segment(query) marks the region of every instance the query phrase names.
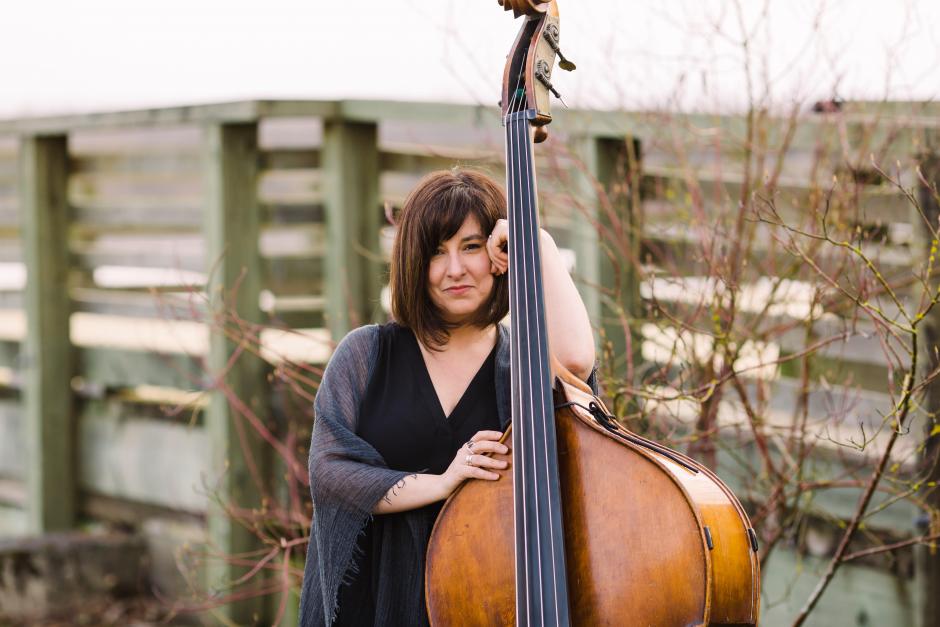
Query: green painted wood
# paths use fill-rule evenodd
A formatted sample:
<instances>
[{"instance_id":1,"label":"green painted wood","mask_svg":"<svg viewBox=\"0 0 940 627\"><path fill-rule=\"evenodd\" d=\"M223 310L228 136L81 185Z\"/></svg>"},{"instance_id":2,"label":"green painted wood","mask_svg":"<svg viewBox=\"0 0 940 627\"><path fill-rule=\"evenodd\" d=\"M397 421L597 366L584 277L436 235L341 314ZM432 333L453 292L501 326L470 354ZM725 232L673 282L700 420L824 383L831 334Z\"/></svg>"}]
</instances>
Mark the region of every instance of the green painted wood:
<instances>
[{"instance_id":1,"label":"green painted wood","mask_svg":"<svg viewBox=\"0 0 940 627\"><path fill-rule=\"evenodd\" d=\"M191 356L179 354L124 350L102 347L83 347L77 351L78 372L90 385L111 388L121 388L142 385L158 386L183 390L202 389L206 383L205 367L200 360L200 356Z\"/></svg>"},{"instance_id":2,"label":"green painted wood","mask_svg":"<svg viewBox=\"0 0 940 627\"><path fill-rule=\"evenodd\" d=\"M379 155L377 145L377 128L375 124L328 120L324 124L322 155L325 211L328 237L328 247L325 268L325 317L333 338L338 340L353 328L376 319L380 314L379 302L382 266L379 245L379 231L383 220L378 200Z\"/></svg>"},{"instance_id":3,"label":"green painted wood","mask_svg":"<svg viewBox=\"0 0 940 627\"><path fill-rule=\"evenodd\" d=\"M260 506L268 475L267 447L222 390L227 388L263 420L267 408L263 361L244 351L232 362L233 354L243 348L238 327L226 315L233 314L248 322L260 322L259 205L256 194L258 161L257 124L209 124L205 129L206 204L205 237L210 276L209 295L214 315L206 367L218 384L205 413L206 432L209 440L210 484L216 494L211 500L207 519L211 545L221 556L232 556L261 548L257 536L227 513L226 506L249 510ZM246 571L221 558L210 560L207 571L208 585L226 595L229 585ZM219 609L228 619L240 624L257 622L264 610L262 598L255 597L234 602ZM262 482L256 481L251 469L256 467ZM225 332L235 333L235 338L227 337Z\"/></svg>"},{"instance_id":4,"label":"green painted wood","mask_svg":"<svg viewBox=\"0 0 940 627\"><path fill-rule=\"evenodd\" d=\"M925 180L919 184L918 197L924 216L912 215L912 221L917 225L914 255L924 267L932 266L933 270L925 282L924 300L928 302L940 289L940 271L937 260L940 243L936 234L940 227L940 198L936 195L940 181L940 154L935 143L932 152L924 158L921 165ZM926 441L923 457L926 477L925 484L933 483L934 487L928 487L924 496L927 503L935 512L940 511L940 488L935 487L940 483L940 431L934 432L940 424L940 386L935 382L926 388L922 401L922 410L929 417L925 420L926 428ZM937 542L932 548L923 547L919 549L920 581L924 604L921 609L921 627L940 627L940 597L937 593L940 588L940 551ZM940 368L940 355L936 352L940 342L940 306L935 306L919 326L921 334L919 338L919 376L924 377ZM929 531L925 524L921 531Z\"/></svg>"},{"instance_id":5,"label":"green painted wood","mask_svg":"<svg viewBox=\"0 0 940 627\"><path fill-rule=\"evenodd\" d=\"M18 398L0 400L0 480L7 479L22 480L27 463L24 447L22 445L23 438L22 431L23 420L22 415L22 406Z\"/></svg>"},{"instance_id":6,"label":"green painted wood","mask_svg":"<svg viewBox=\"0 0 940 627\"><path fill-rule=\"evenodd\" d=\"M29 526L27 513L21 508L10 506L0 505L0 540L26 536L31 535L31 530Z\"/></svg>"},{"instance_id":7,"label":"green painted wood","mask_svg":"<svg viewBox=\"0 0 940 627\"><path fill-rule=\"evenodd\" d=\"M81 462L77 473L81 490L115 499L193 513L205 513L211 497L203 490L204 480L212 476L205 451L207 446L207 430L201 427L155 419L135 417L133 408L116 402L92 405L80 418L78 428Z\"/></svg>"},{"instance_id":8,"label":"green painted wood","mask_svg":"<svg viewBox=\"0 0 940 627\"><path fill-rule=\"evenodd\" d=\"M239 123L254 122L263 117L292 117L307 116L316 117L334 115L339 111L339 103L327 101L240 101L224 103L111 112L102 112L72 115L26 118L0 121L0 134L15 134L25 132L50 134L82 129L97 128L144 127L210 123Z\"/></svg>"},{"instance_id":9,"label":"green painted wood","mask_svg":"<svg viewBox=\"0 0 940 627\"><path fill-rule=\"evenodd\" d=\"M65 136L24 136L20 145L20 204L22 216L22 241L27 272L26 299L27 333L23 363L25 422L23 431L27 453L28 516L30 530L39 533L72 528L75 517L73 416L71 382L74 371L69 329L70 303L68 291L68 235L69 219L66 195L68 172L68 144Z\"/></svg>"},{"instance_id":10,"label":"green painted wood","mask_svg":"<svg viewBox=\"0 0 940 627\"><path fill-rule=\"evenodd\" d=\"M635 261L639 252L638 226L633 208L639 198L639 191L631 181L638 184L641 176L639 142L630 139L588 136L573 141L576 156L579 161L577 180L579 197L584 199L582 215L576 215L571 224L573 246L577 257L575 273L579 279L579 288L591 318L600 325L602 342L611 350L604 358L618 376L625 376L627 359L636 360L639 354L638 330L634 323L642 309ZM627 354L627 336L632 333L632 355Z\"/></svg>"},{"instance_id":11,"label":"green painted wood","mask_svg":"<svg viewBox=\"0 0 940 627\"><path fill-rule=\"evenodd\" d=\"M826 593L804 624L811 627L914 627L917 619L916 595L914 581L904 576L897 576L883 570L847 564L839 569ZM772 554L762 573L761 627L787 627L791 624L824 570L826 562L819 558L801 555L788 548L779 548Z\"/></svg>"}]
</instances>

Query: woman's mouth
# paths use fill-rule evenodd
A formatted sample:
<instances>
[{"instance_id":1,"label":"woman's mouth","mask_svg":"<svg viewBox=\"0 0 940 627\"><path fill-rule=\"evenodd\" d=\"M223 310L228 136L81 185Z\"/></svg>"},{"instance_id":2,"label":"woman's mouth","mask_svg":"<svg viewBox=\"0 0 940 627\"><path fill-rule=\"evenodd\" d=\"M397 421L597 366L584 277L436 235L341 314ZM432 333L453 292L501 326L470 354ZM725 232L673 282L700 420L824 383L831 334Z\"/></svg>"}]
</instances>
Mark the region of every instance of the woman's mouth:
<instances>
[{"instance_id":1,"label":"woman's mouth","mask_svg":"<svg viewBox=\"0 0 940 627\"><path fill-rule=\"evenodd\" d=\"M452 295L461 295L467 292L470 288L470 286L457 286L448 288L444 291Z\"/></svg>"}]
</instances>

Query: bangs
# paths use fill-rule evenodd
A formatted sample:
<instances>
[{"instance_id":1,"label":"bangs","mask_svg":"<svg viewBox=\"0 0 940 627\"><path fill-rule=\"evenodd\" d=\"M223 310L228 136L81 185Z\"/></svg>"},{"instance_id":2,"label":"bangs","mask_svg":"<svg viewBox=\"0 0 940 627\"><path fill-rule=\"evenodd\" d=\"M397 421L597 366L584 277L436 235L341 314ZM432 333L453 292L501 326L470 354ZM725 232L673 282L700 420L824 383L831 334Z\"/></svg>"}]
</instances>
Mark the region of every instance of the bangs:
<instances>
[{"instance_id":1,"label":"bangs","mask_svg":"<svg viewBox=\"0 0 940 627\"><path fill-rule=\"evenodd\" d=\"M475 216L482 230L486 231L493 226L485 223L484 201L473 189L466 185L456 185L444 191L435 207L426 212L425 220L421 222L420 250L422 259L429 260L440 244L454 236L459 230L468 216Z\"/></svg>"}]
</instances>

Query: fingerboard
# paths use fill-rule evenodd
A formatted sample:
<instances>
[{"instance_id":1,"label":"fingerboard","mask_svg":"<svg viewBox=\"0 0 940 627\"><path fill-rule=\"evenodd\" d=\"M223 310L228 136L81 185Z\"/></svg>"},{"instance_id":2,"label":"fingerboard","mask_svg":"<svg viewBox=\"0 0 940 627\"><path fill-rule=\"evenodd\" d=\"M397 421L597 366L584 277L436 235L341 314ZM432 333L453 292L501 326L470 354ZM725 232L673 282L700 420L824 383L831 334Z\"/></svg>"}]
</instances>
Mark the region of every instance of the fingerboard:
<instances>
[{"instance_id":1,"label":"fingerboard","mask_svg":"<svg viewBox=\"0 0 940 627\"><path fill-rule=\"evenodd\" d=\"M551 375L544 306L536 184L532 153L532 120L536 113L530 110L511 113L505 116L509 237L509 290L511 321L511 369L513 474L515 541L516 622L518 626L569 625L569 616L562 511Z\"/></svg>"}]
</instances>

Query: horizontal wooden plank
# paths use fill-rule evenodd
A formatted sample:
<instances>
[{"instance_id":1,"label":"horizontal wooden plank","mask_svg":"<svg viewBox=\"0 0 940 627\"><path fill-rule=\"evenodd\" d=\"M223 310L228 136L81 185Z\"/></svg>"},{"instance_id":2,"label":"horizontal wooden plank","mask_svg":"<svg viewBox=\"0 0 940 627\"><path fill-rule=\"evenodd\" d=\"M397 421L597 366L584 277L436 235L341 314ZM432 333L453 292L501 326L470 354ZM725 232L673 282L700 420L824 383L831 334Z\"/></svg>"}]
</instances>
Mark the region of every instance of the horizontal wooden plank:
<instances>
[{"instance_id":1,"label":"horizontal wooden plank","mask_svg":"<svg viewBox=\"0 0 940 627\"><path fill-rule=\"evenodd\" d=\"M202 320L206 312L205 298L201 290L192 291L182 286L176 290L167 290L154 293L149 290L107 289L85 287L72 289L73 311L136 318L168 319L175 320ZM306 291L310 284L297 279L293 281L268 282L261 294L260 305L272 325L296 328L318 328L322 326L324 298ZM10 308L19 308L22 299L17 292L12 294L0 292L0 305L8 304ZM300 293L289 294L292 289Z\"/></svg>"},{"instance_id":2,"label":"horizontal wooden plank","mask_svg":"<svg viewBox=\"0 0 940 627\"><path fill-rule=\"evenodd\" d=\"M779 182L772 195L762 190L761 181L750 181L748 200L754 210L771 217L771 209L775 210L784 221L800 228L806 220L812 207L821 213L828 199L831 219L842 218L864 224L878 224L896 222L910 222L913 206L903 192L890 185L869 185L846 182L832 189L831 180L820 186L811 180L787 179ZM666 167L651 171L645 168L643 185L651 202L645 205L645 214L653 218L666 212L674 216L692 211L691 185L688 180L694 181L706 215L712 217L717 209L727 210L739 206L744 188L742 175L722 169L719 173L695 171L686 172ZM660 206L666 211L657 211Z\"/></svg>"},{"instance_id":3,"label":"horizontal wooden plank","mask_svg":"<svg viewBox=\"0 0 940 627\"><path fill-rule=\"evenodd\" d=\"M201 125L184 123L152 126L94 127L76 129L69 133L69 151L72 159L93 159L99 157L106 158L116 156L123 158L155 158L160 156L175 158L181 155L196 153L203 133Z\"/></svg>"},{"instance_id":4,"label":"horizontal wooden plank","mask_svg":"<svg viewBox=\"0 0 940 627\"><path fill-rule=\"evenodd\" d=\"M847 563L839 569L819 603L804 624L810 627L824 627L856 625L918 625L917 605L913 602L917 594L915 581L886 571ZM822 576L828 560L798 554L788 546L776 550L763 570L761 620L762 627L783 627L790 626Z\"/></svg>"},{"instance_id":5,"label":"horizontal wooden plank","mask_svg":"<svg viewBox=\"0 0 940 627\"><path fill-rule=\"evenodd\" d=\"M80 258L82 267L91 268L102 265L116 265L172 268L180 266L190 270L198 269L203 262L204 246L203 235L196 231L179 231L155 228L147 231L114 230L93 232L79 230L72 242L72 252ZM267 258L315 258L324 255L327 243L325 226L321 223L288 225L268 223L262 227L258 244L261 256ZM119 259L127 259L122 264Z\"/></svg>"},{"instance_id":6,"label":"horizontal wooden plank","mask_svg":"<svg viewBox=\"0 0 940 627\"><path fill-rule=\"evenodd\" d=\"M262 228L266 227L266 223L281 225L288 224L319 223L323 223L325 218L323 203L294 204L262 203L261 208L263 213Z\"/></svg>"},{"instance_id":7,"label":"horizontal wooden plank","mask_svg":"<svg viewBox=\"0 0 940 627\"><path fill-rule=\"evenodd\" d=\"M92 172L73 174L69 177L68 192L69 201L73 206L88 209L113 209L117 208L140 209L144 208L159 209L173 208L183 209L201 205L203 198L203 178L199 170L183 174L172 172L143 173L137 172L125 173L103 172Z\"/></svg>"},{"instance_id":8,"label":"horizontal wooden plank","mask_svg":"<svg viewBox=\"0 0 940 627\"><path fill-rule=\"evenodd\" d=\"M79 484L82 489L107 496L197 513L205 511L214 478L209 475L207 438L202 428L126 416L82 415L78 421L79 467Z\"/></svg>"},{"instance_id":9,"label":"horizontal wooden plank","mask_svg":"<svg viewBox=\"0 0 940 627\"><path fill-rule=\"evenodd\" d=\"M159 234L192 233L200 232L204 218L201 207L195 205L186 207L166 207L156 211L131 204L117 207L73 207L73 235L81 239L95 237L101 233L141 234L154 233ZM281 204L264 202L261 206L262 214L262 229L269 225L323 223L323 205L318 203ZM18 223L18 212L10 212L11 226ZM0 221L0 233L4 223Z\"/></svg>"},{"instance_id":10,"label":"horizontal wooden plank","mask_svg":"<svg viewBox=\"0 0 940 627\"><path fill-rule=\"evenodd\" d=\"M164 152L146 153L132 152L133 144L116 147L114 153L105 153L77 154L70 159L70 172L74 175L96 174L153 175L169 175L185 177L201 171L202 161L196 149L186 152ZM75 154L74 146L71 153Z\"/></svg>"},{"instance_id":11,"label":"horizontal wooden plank","mask_svg":"<svg viewBox=\"0 0 940 627\"><path fill-rule=\"evenodd\" d=\"M73 207L73 232L79 237L86 237L103 231L142 232L154 231L159 232L198 231L204 218L201 207L196 204L182 204L164 203L154 200L124 202L119 200L112 204Z\"/></svg>"},{"instance_id":12,"label":"horizontal wooden plank","mask_svg":"<svg viewBox=\"0 0 940 627\"><path fill-rule=\"evenodd\" d=\"M2 399L0 403L0 478L20 480L24 479L26 459L25 442L21 427L24 411L19 399Z\"/></svg>"},{"instance_id":13,"label":"horizontal wooden plank","mask_svg":"<svg viewBox=\"0 0 940 627\"><path fill-rule=\"evenodd\" d=\"M112 112L26 118L0 121L0 134L42 133L47 134L67 132L71 130L126 127L144 127L191 124L201 124L209 122L251 122L269 116L283 116L287 117L308 116L317 117L337 114L338 104L334 102L311 101L241 101L224 103Z\"/></svg>"},{"instance_id":14,"label":"horizontal wooden plank","mask_svg":"<svg viewBox=\"0 0 940 627\"><path fill-rule=\"evenodd\" d=\"M0 181L15 180L19 170L19 166L17 156L14 154L12 155L0 153Z\"/></svg>"},{"instance_id":15,"label":"horizontal wooden plank","mask_svg":"<svg viewBox=\"0 0 940 627\"><path fill-rule=\"evenodd\" d=\"M269 170L314 169L318 169L320 166L321 158L319 149L308 148L289 150L285 149L277 150L271 150L261 153L261 160L259 167L262 171Z\"/></svg>"},{"instance_id":16,"label":"horizontal wooden plank","mask_svg":"<svg viewBox=\"0 0 940 627\"><path fill-rule=\"evenodd\" d=\"M176 352L159 353L154 351L92 346L76 350L77 373L88 385L115 388L149 385L188 390L205 388L207 383L205 369L201 362L201 355L189 356Z\"/></svg>"},{"instance_id":17,"label":"horizontal wooden plank","mask_svg":"<svg viewBox=\"0 0 940 627\"><path fill-rule=\"evenodd\" d=\"M112 153L93 153L74 156L70 161L72 175L88 175L161 176L172 175L185 177L201 171L202 163L199 154L193 150L182 152L183 148L189 147L188 143L181 143L180 152L165 152L143 153L134 151L134 138L126 138L128 145L115 145ZM502 155L500 151L488 151L447 146L435 146L397 143L383 148L380 152L380 165L383 170L419 173L437 169L447 169L458 163L477 163L482 162L501 163ZM260 171L309 169L314 170L320 167L320 151L318 147L271 149L261 152ZM15 181L15 162L6 165L0 159L0 186L6 181ZM96 151L101 151L101 146L95 146Z\"/></svg>"},{"instance_id":18,"label":"horizontal wooden plank","mask_svg":"<svg viewBox=\"0 0 940 627\"><path fill-rule=\"evenodd\" d=\"M17 259L14 261L4 261L0 260L0 291L20 291L24 289L26 285L26 270L25 265L21 260ZM3 251L2 244L3 240L0 240L0 251Z\"/></svg>"},{"instance_id":19,"label":"horizontal wooden plank","mask_svg":"<svg viewBox=\"0 0 940 627\"><path fill-rule=\"evenodd\" d=\"M135 318L79 312L71 315L70 322L72 343L80 349L89 348L100 348L153 353L158 357L163 354L197 356L205 355L207 349L209 329L206 325L196 321ZM296 329L288 332L277 329L263 329L261 337L263 354L271 361L286 359L305 361L313 363L324 363L330 352L331 345L325 329ZM24 313L19 310L0 310L0 342L19 343L25 336L26 323Z\"/></svg>"},{"instance_id":20,"label":"horizontal wooden plank","mask_svg":"<svg viewBox=\"0 0 940 627\"><path fill-rule=\"evenodd\" d=\"M713 232L708 228L677 225L647 224L641 241L640 260L673 275L691 275L702 274L709 261L719 260L729 252L727 239L723 240L724 246L717 246L712 250L705 250L705 232ZM901 287L913 285L911 270L912 259L908 247L867 245L861 248L888 281ZM751 273L773 276L795 264L802 266L802 260L796 255L773 243L770 234L755 237L755 243L749 251L748 258ZM815 257L821 268L835 276L844 276L847 268L859 273L868 272L857 256L841 249L837 250L833 247L828 255L819 255ZM810 268L802 267L801 271L810 272Z\"/></svg>"},{"instance_id":21,"label":"horizontal wooden plank","mask_svg":"<svg viewBox=\"0 0 940 627\"><path fill-rule=\"evenodd\" d=\"M25 305L25 297L22 291L17 289L18 290L11 291L6 289L0 288L0 309L22 309ZM0 276L0 283L3 282L4 277Z\"/></svg>"},{"instance_id":22,"label":"horizontal wooden plank","mask_svg":"<svg viewBox=\"0 0 940 627\"><path fill-rule=\"evenodd\" d=\"M206 311L205 298L200 284L187 289L184 285L174 290L153 291L146 289L103 289L91 287L76 287L71 290L73 311L137 318L169 319L174 320L203 320Z\"/></svg>"},{"instance_id":23,"label":"horizontal wooden plank","mask_svg":"<svg viewBox=\"0 0 940 627\"><path fill-rule=\"evenodd\" d=\"M205 523L203 513L199 511L188 511L160 504L132 500L119 496L108 496L101 493L81 490L78 496L78 509L87 517L97 521L129 526L136 529L146 528L148 523L182 525L202 529ZM150 552L149 559L153 562L171 562L175 565L175 554L170 556L164 555L157 556ZM204 542L204 530L202 534L193 534L191 540ZM178 578L182 578L177 568L171 572ZM154 575L151 568L150 577ZM160 589L164 590L161 584Z\"/></svg>"},{"instance_id":24,"label":"horizontal wooden plank","mask_svg":"<svg viewBox=\"0 0 940 627\"><path fill-rule=\"evenodd\" d=\"M839 337L838 341L823 344L813 352L811 380L817 383L842 384L882 393L888 389L889 377L888 358L877 338L860 332L843 340L837 331L831 334L821 333L817 339L821 341ZM774 378L780 376L796 377L800 376L801 360L790 356L803 354L807 348L802 329L794 329L781 335L754 336L739 330L735 340L744 344L737 367L745 378ZM670 364L673 368L687 367L693 359L700 361L711 358L711 336L705 332L677 331L668 321L657 324L644 323L642 327L644 336L651 338L643 344L643 358L649 363ZM894 380L896 387L903 372L904 359L902 351L902 363L896 365ZM777 366L759 366L777 361L784 362ZM707 329L707 320L703 319L700 324Z\"/></svg>"},{"instance_id":25,"label":"horizontal wooden plank","mask_svg":"<svg viewBox=\"0 0 940 627\"><path fill-rule=\"evenodd\" d=\"M11 236L18 237L21 223L21 216L18 208L12 205L2 206L4 200L0 199L0 238L4 239Z\"/></svg>"},{"instance_id":26,"label":"horizontal wooden plank","mask_svg":"<svg viewBox=\"0 0 940 627\"><path fill-rule=\"evenodd\" d=\"M258 144L261 151L284 151L308 150L321 145L323 132L323 120L317 117L300 115L295 116L266 117L260 120L258 126Z\"/></svg>"},{"instance_id":27,"label":"horizontal wooden plank","mask_svg":"<svg viewBox=\"0 0 940 627\"><path fill-rule=\"evenodd\" d=\"M0 537L9 539L10 538L23 537L29 534L29 528L27 514L24 508L19 507L0 505Z\"/></svg>"}]
</instances>

